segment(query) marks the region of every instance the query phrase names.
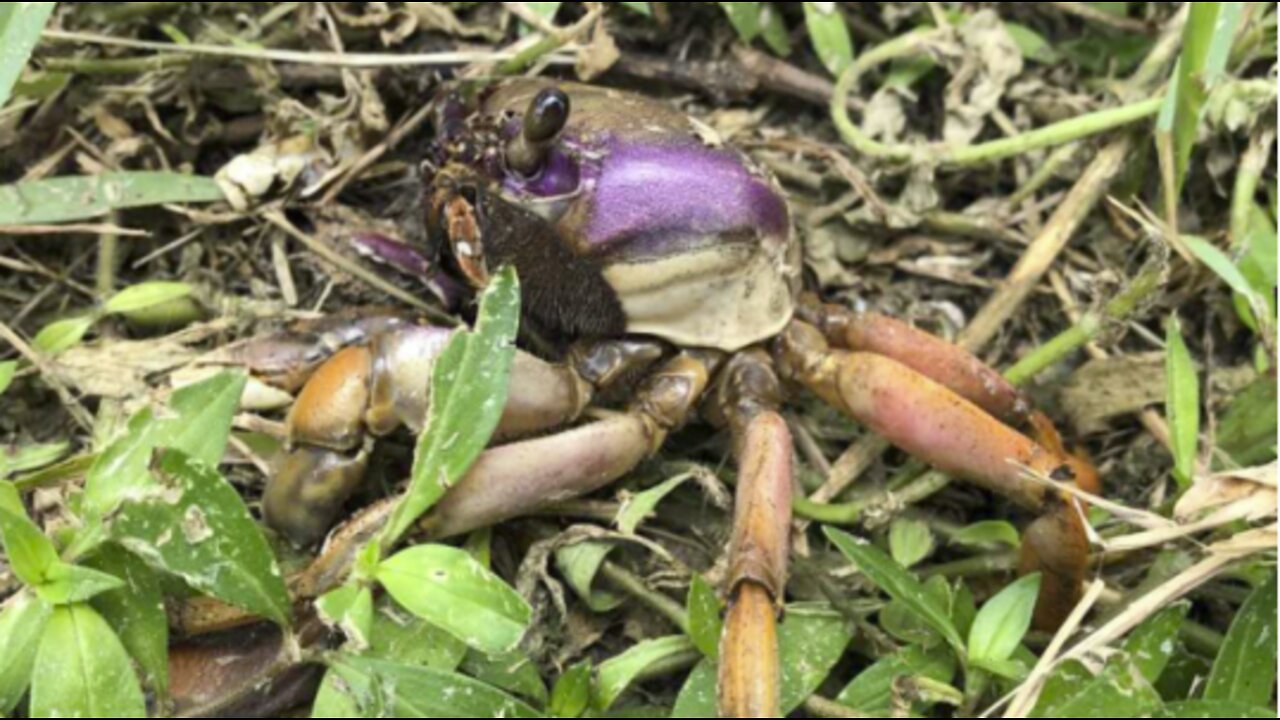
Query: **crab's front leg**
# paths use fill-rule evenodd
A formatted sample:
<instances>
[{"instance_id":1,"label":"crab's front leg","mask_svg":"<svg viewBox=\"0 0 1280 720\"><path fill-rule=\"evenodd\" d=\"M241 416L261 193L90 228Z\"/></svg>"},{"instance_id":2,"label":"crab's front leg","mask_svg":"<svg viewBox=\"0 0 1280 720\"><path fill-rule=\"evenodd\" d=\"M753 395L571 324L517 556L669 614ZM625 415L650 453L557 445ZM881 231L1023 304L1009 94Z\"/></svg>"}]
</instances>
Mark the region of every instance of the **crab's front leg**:
<instances>
[{"instance_id":1,"label":"crab's front leg","mask_svg":"<svg viewBox=\"0 0 1280 720\"><path fill-rule=\"evenodd\" d=\"M884 337L884 320L879 330L862 325L863 338L851 338L843 321L826 321L827 334L804 322L794 322L776 344L780 368L787 377L806 385L827 402L909 453L946 472L1004 496L1041 517L1027 532L1023 550L1023 571L1043 573L1041 602L1037 612L1037 626L1048 629L1060 624L1079 599L1089 556L1089 544L1077 502L1048 484L1027 479L1027 472L1062 482L1076 481L1082 463L1013 429L992 414L1033 416L1014 390L970 356L937 340L926 341L912 331L915 342L902 343ZM832 349L828 335L844 344L869 350Z\"/></svg>"}]
</instances>

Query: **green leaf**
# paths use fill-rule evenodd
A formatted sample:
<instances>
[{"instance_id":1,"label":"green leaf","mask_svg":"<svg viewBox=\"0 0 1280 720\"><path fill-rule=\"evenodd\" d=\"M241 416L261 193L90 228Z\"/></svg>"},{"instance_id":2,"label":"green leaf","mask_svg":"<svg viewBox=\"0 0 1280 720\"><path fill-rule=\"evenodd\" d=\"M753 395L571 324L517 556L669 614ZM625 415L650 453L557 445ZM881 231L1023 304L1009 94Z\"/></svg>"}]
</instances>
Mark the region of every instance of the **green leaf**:
<instances>
[{"instance_id":1,"label":"green leaf","mask_svg":"<svg viewBox=\"0 0 1280 720\"><path fill-rule=\"evenodd\" d=\"M97 321L97 316L85 315L66 319L52 323L41 330L36 336L33 341L34 348L47 355L58 355L74 347L80 343L92 328Z\"/></svg>"},{"instance_id":2,"label":"green leaf","mask_svg":"<svg viewBox=\"0 0 1280 720\"><path fill-rule=\"evenodd\" d=\"M472 650L467 654L462 665L462 671L467 675L487 684L528 700L539 706L545 706L549 698L548 690L542 679L538 666L525 652L517 651L495 656L486 655Z\"/></svg>"},{"instance_id":3,"label":"green leaf","mask_svg":"<svg viewBox=\"0 0 1280 720\"><path fill-rule=\"evenodd\" d=\"M1158 122L1159 133L1172 136L1175 158L1174 177L1180 194L1210 91L1224 71L1242 17L1245 4L1240 2L1192 2L1190 16L1184 31L1183 50L1176 69L1176 79L1166 97L1166 101Z\"/></svg>"},{"instance_id":4,"label":"green leaf","mask_svg":"<svg viewBox=\"0 0 1280 720\"><path fill-rule=\"evenodd\" d=\"M283 626L289 626L292 605L272 549L237 491L215 468L176 449L159 452L156 468L160 483L149 492L135 494L123 503L109 525L110 538L156 569L182 578L192 588Z\"/></svg>"},{"instance_id":5,"label":"green leaf","mask_svg":"<svg viewBox=\"0 0 1280 720\"><path fill-rule=\"evenodd\" d=\"M935 539L929 526L924 522L906 519L900 519L893 522L890 531L890 550L895 561L901 566L908 569L914 567L932 554L935 548Z\"/></svg>"},{"instance_id":6,"label":"green leaf","mask_svg":"<svg viewBox=\"0 0 1280 720\"><path fill-rule=\"evenodd\" d=\"M334 659L330 667L334 675L342 680L341 687L334 690L350 698L342 710L357 708L362 712L337 715L315 712L312 717L351 717L424 718L539 718L543 716L534 709L496 689L465 676L419 667L414 667L343 655ZM326 701L326 710L334 709L335 704L331 699Z\"/></svg>"},{"instance_id":7,"label":"green leaf","mask_svg":"<svg viewBox=\"0 0 1280 720\"><path fill-rule=\"evenodd\" d=\"M652 10L650 2L621 2L619 4L633 11L648 17L652 17Z\"/></svg>"},{"instance_id":8,"label":"green leaf","mask_svg":"<svg viewBox=\"0 0 1280 720\"><path fill-rule=\"evenodd\" d=\"M41 469L58 462L70 450L70 444L66 442L43 444L6 449L0 449L0 477L25 473Z\"/></svg>"},{"instance_id":9,"label":"green leaf","mask_svg":"<svg viewBox=\"0 0 1280 720\"><path fill-rule=\"evenodd\" d=\"M635 535L640 525L654 514L659 504L669 495L694 476L686 473L675 477L648 490L640 493L629 499L625 502L617 517L617 526L624 535Z\"/></svg>"},{"instance_id":10,"label":"green leaf","mask_svg":"<svg viewBox=\"0 0 1280 720\"><path fill-rule=\"evenodd\" d=\"M929 651L916 647L909 647L876 663L857 676L836 699L838 703L873 716L886 716L893 706L895 682L904 677L913 678L922 677L938 683L950 684L954 678L957 670L957 664L953 653L945 649ZM918 708L924 712L930 708Z\"/></svg>"},{"instance_id":11,"label":"green leaf","mask_svg":"<svg viewBox=\"0 0 1280 720\"><path fill-rule=\"evenodd\" d=\"M583 662L567 670L557 681L553 690L549 709L552 716L562 718L577 718L583 716L590 706L592 678L592 665L588 662Z\"/></svg>"},{"instance_id":12,"label":"green leaf","mask_svg":"<svg viewBox=\"0 0 1280 720\"><path fill-rule=\"evenodd\" d=\"M1124 648L1131 658L1134 665L1150 683L1155 684L1160 680L1177 650L1180 633L1191 607L1189 603L1176 603L1160 612L1132 633L1126 641Z\"/></svg>"},{"instance_id":13,"label":"green leaf","mask_svg":"<svg viewBox=\"0 0 1280 720\"><path fill-rule=\"evenodd\" d=\"M1277 659L1277 581L1274 575L1252 594L1235 618L1205 688L1204 699L1253 706L1266 706L1271 704L1277 681L1275 670Z\"/></svg>"},{"instance_id":14,"label":"green leaf","mask_svg":"<svg viewBox=\"0 0 1280 720\"><path fill-rule=\"evenodd\" d=\"M762 19L763 3L759 2L720 2L719 5L723 8L742 41L747 43L751 42L761 35L763 27Z\"/></svg>"},{"instance_id":15,"label":"green leaf","mask_svg":"<svg viewBox=\"0 0 1280 720\"><path fill-rule=\"evenodd\" d=\"M1275 460L1277 456L1276 447L1278 404L1277 382L1274 376L1264 375L1243 391L1232 403L1220 423L1217 433L1219 448L1243 467L1259 466Z\"/></svg>"},{"instance_id":16,"label":"green leaf","mask_svg":"<svg viewBox=\"0 0 1280 720\"><path fill-rule=\"evenodd\" d=\"M1028 27L1019 23L1005 22L1005 28L1018 47L1021 53L1025 59L1043 64L1055 64L1061 60L1061 55L1043 35Z\"/></svg>"},{"instance_id":17,"label":"green leaf","mask_svg":"<svg viewBox=\"0 0 1280 720\"><path fill-rule=\"evenodd\" d=\"M621 696L654 667L667 664L675 659L701 655L690 639L682 635L641 642L624 653L600 664L593 702L597 710L606 711L611 709Z\"/></svg>"},{"instance_id":18,"label":"green leaf","mask_svg":"<svg viewBox=\"0 0 1280 720\"><path fill-rule=\"evenodd\" d=\"M106 303L105 309L108 313L125 314L142 310L190 296L194 292L194 288L188 284L175 282L147 282L125 289L114 296Z\"/></svg>"},{"instance_id":19,"label":"green leaf","mask_svg":"<svg viewBox=\"0 0 1280 720\"><path fill-rule=\"evenodd\" d=\"M101 616L86 604L55 609L40 642L32 682L30 708L32 718L121 718L146 716L146 703L129 655L116 634Z\"/></svg>"},{"instance_id":20,"label":"green leaf","mask_svg":"<svg viewBox=\"0 0 1280 720\"><path fill-rule=\"evenodd\" d=\"M825 682L844 654L853 636L851 627L844 617L824 606L794 605L787 608L784 620L779 628L779 656L783 674L781 700L784 717L798 708ZM687 679L671 717L690 718L717 718L716 699L717 668L712 660L704 660Z\"/></svg>"},{"instance_id":21,"label":"green leaf","mask_svg":"<svg viewBox=\"0 0 1280 720\"><path fill-rule=\"evenodd\" d=\"M4 393L9 389L16 374L18 366L17 361L0 362L0 394Z\"/></svg>"},{"instance_id":22,"label":"green leaf","mask_svg":"<svg viewBox=\"0 0 1280 720\"><path fill-rule=\"evenodd\" d=\"M417 616L446 631L472 648L494 655L510 652L516 648L527 629L532 615L531 609L524 599L504 582L464 551L441 545L428 545L405 550L382 564L378 572L378 580L399 604Z\"/></svg>"},{"instance_id":23,"label":"green leaf","mask_svg":"<svg viewBox=\"0 0 1280 720\"><path fill-rule=\"evenodd\" d=\"M941 607L920 582L881 551L868 543L835 528L828 527L823 529L830 540L873 582L894 599L908 606L934 629L959 653L965 654L965 645L945 608Z\"/></svg>"},{"instance_id":24,"label":"green leaf","mask_svg":"<svg viewBox=\"0 0 1280 720\"><path fill-rule=\"evenodd\" d=\"M0 481L0 537L13 573L25 584L31 587L39 587L51 580L51 573L61 562L57 549L44 533L28 516L17 491L12 484Z\"/></svg>"},{"instance_id":25,"label":"green leaf","mask_svg":"<svg viewBox=\"0 0 1280 720\"><path fill-rule=\"evenodd\" d=\"M984 605L972 627L969 639L969 657L971 661L977 661L1001 663L1010 659L1021 644L1030 628L1041 585L1041 575L1035 574L1023 578L1008 587Z\"/></svg>"},{"instance_id":26,"label":"green leaf","mask_svg":"<svg viewBox=\"0 0 1280 720\"><path fill-rule=\"evenodd\" d=\"M1013 524L1003 521L987 521L974 524L965 528L950 539L951 544L959 546L981 548L1004 546L1018 548L1022 542L1017 528Z\"/></svg>"},{"instance_id":27,"label":"green leaf","mask_svg":"<svg viewBox=\"0 0 1280 720\"><path fill-rule=\"evenodd\" d=\"M83 177L61 177L0 186L0 225L36 225L91 220L117 210L176 203L208 203L224 200L224 195L212 178L168 172L123 172Z\"/></svg>"},{"instance_id":28,"label":"green leaf","mask_svg":"<svg viewBox=\"0 0 1280 720\"><path fill-rule=\"evenodd\" d=\"M311 718L380 718L385 716L381 711L368 712L358 704L350 692L345 680L336 671L331 669L326 673L312 707Z\"/></svg>"},{"instance_id":29,"label":"green leaf","mask_svg":"<svg viewBox=\"0 0 1280 720\"><path fill-rule=\"evenodd\" d=\"M1192 253L1238 295L1246 299L1246 303L1250 310L1258 316L1268 311L1264 298L1254 290L1254 286L1241 269L1226 253L1205 239L1194 235L1182 235L1183 241Z\"/></svg>"},{"instance_id":30,"label":"green leaf","mask_svg":"<svg viewBox=\"0 0 1280 720\"><path fill-rule=\"evenodd\" d=\"M228 372L174 392L168 404L169 412L143 411L131 418L126 435L113 443L98 457L86 478L84 509L90 525L109 514L127 497L157 487L149 469L156 448L169 448L180 451L208 465L217 465L222 459L228 443L230 428L247 380L243 373Z\"/></svg>"},{"instance_id":31,"label":"green leaf","mask_svg":"<svg viewBox=\"0 0 1280 720\"><path fill-rule=\"evenodd\" d=\"M716 591L702 575L695 574L692 580L688 597L689 634L694 643L705 657L715 660L718 656L719 646L723 625L721 603Z\"/></svg>"},{"instance_id":32,"label":"green leaf","mask_svg":"<svg viewBox=\"0 0 1280 720\"><path fill-rule=\"evenodd\" d=\"M417 666L444 672L452 672L458 669L468 653L467 646L444 631L418 618L405 614L390 601L386 600L375 615L370 640L370 648L363 654L368 657L400 665Z\"/></svg>"},{"instance_id":33,"label":"green leaf","mask_svg":"<svg viewBox=\"0 0 1280 720\"><path fill-rule=\"evenodd\" d=\"M519 282L513 269L505 268L494 276L482 299L475 332L459 332L434 364L427 424L419 440L409 489L390 520L382 539L382 548L390 548L454 485L461 480L488 444L500 420L507 400L510 371L515 354L515 340L519 324L521 299Z\"/></svg>"},{"instance_id":34,"label":"green leaf","mask_svg":"<svg viewBox=\"0 0 1280 720\"><path fill-rule=\"evenodd\" d=\"M340 628L349 642L349 648L358 650L368 648L371 642L375 615L373 594L371 588L352 584L347 584L321 597L316 603L316 609L322 621L331 627Z\"/></svg>"},{"instance_id":35,"label":"green leaf","mask_svg":"<svg viewBox=\"0 0 1280 720\"><path fill-rule=\"evenodd\" d=\"M1175 458L1175 475L1184 489L1190 486L1193 481L1197 468L1199 449L1200 418L1200 383L1197 370L1183 336L1180 322L1175 314L1170 320L1168 328L1167 371L1167 413L1172 432Z\"/></svg>"},{"instance_id":36,"label":"green leaf","mask_svg":"<svg viewBox=\"0 0 1280 720\"><path fill-rule=\"evenodd\" d=\"M546 21L553 22L564 2L528 2L524 4L537 15Z\"/></svg>"},{"instance_id":37,"label":"green leaf","mask_svg":"<svg viewBox=\"0 0 1280 720\"><path fill-rule=\"evenodd\" d=\"M4 649L0 654L0 716L8 716L26 693L31 681L40 639L52 614L51 607L29 593L20 593L4 605L0 617L0 648Z\"/></svg>"},{"instance_id":38,"label":"green leaf","mask_svg":"<svg viewBox=\"0 0 1280 720\"><path fill-rule=\"evenodd\" d=\"M1155 712L1151 717L1159 718L1276 718L1276 712L1266 707L1252 707L1236 703L1200 701L1185 702L1168 704L1162 711Z\"/></svg>"},{"instance_id":39,"label":"green leaf","mask_svg":"<svg viewBox=\"0 0 1280 720\"><path fill-rule=\"evenodd\" d=\"M102 594L121 589L125 583L117 577L88 568L59 562L49 568L45 582L35 588L38 595L47 603L57 606L84 603Z\"/></svg>"},{"instance_id":40,"label":"green leaf","mask_svg":"<svg viewBox=\"0 0 1280 720\"><path fill-rule=\"evenodd\" d=\"M786 57L791 54L792 50L789 30L786 25L781 12L774 3L763 3L760 17L761 33L766 43L775 54Z\"/></svg>"},{"instance_id":41,"label":"green leaf","mask_svg":"<svg viewBox=\"0 0 1280 720\"><path fill-rule=\"evenodd\" d=\"M0 109L9 102L11 94L40 38L43 31L56 6L57 2L19 2L0 5Z\"/></svg>"},{"instance_id":42,"label":"green leaf","mask_svg":"<svg viewBox=\"0 0 1280 720\"><path fill-rule=\"evenodd\" d=\"M1031 716L1035 718L1126 718L1147 716L1163 706L1158 694L1128 658L1122 657L1111 661L1098 676L1094 677L1078 663L1069 663L1060 668L1051 679L1042 695L1040 705Z\"/></svg>"},{"instance_id":43,"label":"green leaf","mask_svg":"<svg viewBox=\"0 0 1280 720\"><path fill-rule=\"evenodd\" d=\"M854 62L854 49L847 23L836 2L804 2L804 6L807 26L812 44L822 62L833 75L839 76Z\"/></svg>"},{"instance_id":44,"label":"green leaf","mask_svg":"<svg viewBox=\"0 0 1280 720\"><path fill-rule=\"evenodd\" d=\"M615 548L611 543L595 541L587 541L567 546L556 551L555 559L558 568L570 586L593 612L602 614L611 612L624 604L625 599L618 594L595 588L595 580L604 563Z\"/></svg>"},{"instance_id":45,"label":"green leaf","mask_svg":"<svg viewBox=\"0 0 1280 720\"><path fill-rule=\"evenodd\" d=\"M115 630L129 653L142 669L144 684L161 696L168 695L169 624L160 577L138 558L119 548L108 546L87 562L90 567L123 580L123 586L119 589L102 594L93 599L92 605Z\"/></svg>"},{"instance_id":46,"label":"green leaf","mask_svg":"<svg viewBox=\"0 0 1280 720\"><path fill-rule=\"evenodd\" d=\"M1266 210L1255 204L1251 209L1246 238L1243 243L1245 253L1239 263L1239 269L1254 291L1244 294L1237 294L1236 301L1240 316L1254 331L1263 331L1274 325L1276 316L1277 258L1277 235L1276 226ZM1265 323L1259 322L1260 317Z\"/></svg>"}]
</instances>

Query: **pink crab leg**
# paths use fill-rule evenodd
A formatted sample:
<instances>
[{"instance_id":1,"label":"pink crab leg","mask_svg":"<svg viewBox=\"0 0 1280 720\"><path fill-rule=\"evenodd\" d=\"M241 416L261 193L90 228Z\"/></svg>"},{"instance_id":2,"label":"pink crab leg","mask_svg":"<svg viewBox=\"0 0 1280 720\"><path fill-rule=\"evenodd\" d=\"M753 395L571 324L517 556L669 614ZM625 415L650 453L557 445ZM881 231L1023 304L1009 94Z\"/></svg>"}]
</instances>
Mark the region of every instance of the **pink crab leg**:
<instances>
[{"instance_id":1,"label":"pink crab leg","mask_svg":"<svg viewBox=\"0 0 1280 720\"><path fill-rule=\"evenodd\" d=\"M776 348L784 374L806 385L834 407L862 423L903 450L948 473L1000 494L1042 517L1032 528L1024 549L1024 570L1044 572L1039 626L1052 627L1062 620L1078 600L1088 560L1088 544L1075 502L1047 484L1026 479L1026 471L1060 481L1074 480L1076 463L1061 453L1046 447L1006 425L973 402L893 358L867 352L850 352L830 349L822 331L798 321L787 329Z\"/></svg>"}]
</instances>

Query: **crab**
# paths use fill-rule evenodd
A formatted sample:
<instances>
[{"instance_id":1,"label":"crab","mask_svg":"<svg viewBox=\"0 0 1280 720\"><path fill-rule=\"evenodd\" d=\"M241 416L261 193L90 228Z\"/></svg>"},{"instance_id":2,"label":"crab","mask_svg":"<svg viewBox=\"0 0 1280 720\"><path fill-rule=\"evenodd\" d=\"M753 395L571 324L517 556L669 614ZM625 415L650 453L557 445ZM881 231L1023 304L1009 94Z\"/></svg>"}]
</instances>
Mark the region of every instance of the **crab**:
<instances>
[{"instance_id":1,"label":"crab","mask_svg":"<svg viewBox=\"0 0 1280 720\"><path fill-rule=\"evenodd\" d=\"M550 504L601 490L656 454L670 434L698 416L730 429L739 463L738 503L725 592L728 603L720 688L722 717L777 717L776 666L776 623L787 588L793 443L780 409L801 387L922 461L1011 499L1039 517L1026 532L1022 570L1045 575L1037 623L1052 627L1076 604L1090 552L1078 501L1044 477L1062 484L1091 477L1091 468L1065 451L1050 424L996 371L947 342L889 317L827 304L803 290L800 246L783 190L765 168L695 119L661 101L607 88L537 79L516 79L481 85L450 83L433 102L436 139L426 164L426 248L371 236L362 241L365 251L429 280L443 270L480 290L500 266L514 266L522 282L524 329L556 353L519 352L512 374L510 394L494 445L421 524L425 534L442 540L534 512ZM287 418L288 450L264 492L265 522L298 545L313 545L328 536L365 474L372 440L404 427L421 432L432 365L455 330L391 314L349 316L239 349L237 360L301 388ZM589 414L600 398L630 395L623 412Z\"/></svg>"}]
</instances>

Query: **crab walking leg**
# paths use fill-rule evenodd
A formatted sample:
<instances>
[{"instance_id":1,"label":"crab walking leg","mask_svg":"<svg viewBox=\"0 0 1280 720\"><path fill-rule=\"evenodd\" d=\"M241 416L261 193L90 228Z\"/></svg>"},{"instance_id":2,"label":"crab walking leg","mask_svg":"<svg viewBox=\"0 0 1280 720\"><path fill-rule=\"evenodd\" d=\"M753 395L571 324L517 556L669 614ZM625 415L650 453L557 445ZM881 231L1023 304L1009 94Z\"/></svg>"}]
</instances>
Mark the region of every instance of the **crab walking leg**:
<instances>
[{"instance_id":1,"label":"crab walking leg","mask_svg":"<svg viewBox=\"0 0 1280 720\"><path fill-rule=\"evenodd\" d=\"M711 415L731 428L739 470L733 533L730 545L726 593L729 601L719 655L718 701L720 717L761 718L781 716L781 670L778 649L778 616L785 597L790 553L791 511L794 482L793 441L787 424L777 412L782 390L769 356L760 350L738 354L721 374Z\"/></svg>"},{"instance_id":2,"label":"crab walking leg","mask_svg":"<svg viewBox=\"0 0 1280 720\"><path fill-rule=\"evenodd\" d=\"M864 424L900 448L943 471L982 486L1044 517L1034 525L1024 552L1024 569L1044 573L1041 609L1042 627L1050 626L1055 612L1075 606L1088 561L1088 543L1081 523L1072 519L1079 511L1074 502L1045 484L1026 479L1025 470L1060 481L1074 480L1073 462L1009 427L972 402L892 358L866 352L831 350L819 329L797 321L787 330L776 347L783 374L804 384L837 409Z\"/></svg>"}]
</instances>

